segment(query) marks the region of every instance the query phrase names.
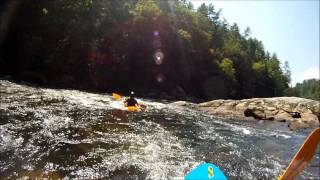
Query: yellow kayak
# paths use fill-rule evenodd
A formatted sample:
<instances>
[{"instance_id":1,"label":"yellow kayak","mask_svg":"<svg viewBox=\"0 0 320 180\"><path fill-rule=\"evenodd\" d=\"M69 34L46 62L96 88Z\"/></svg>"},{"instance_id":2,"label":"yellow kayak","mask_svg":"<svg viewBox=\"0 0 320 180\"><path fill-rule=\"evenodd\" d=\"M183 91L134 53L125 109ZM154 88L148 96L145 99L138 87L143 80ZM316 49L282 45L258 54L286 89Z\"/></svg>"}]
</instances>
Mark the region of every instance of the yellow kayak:
<instances>
[{"instance_id":1,"label":"yellow kayak","mask_svg":"<svg viewBox=\"0 0 320 180\"><path fill-rule=\"evenodd\" d=\"M142 104L139 104L139 106L128 106L126 107L128 111L133 112L140 112L146 109L146 105Z\"/></svg>"},{"instance_id":2,"label":"yellow kayak","mask_svg":"<svg viewBox=\"0 0 320 180\"><path fill-rule=\"evenodd\" d=\"M141 110L141 108L136 106L128 106L126 107L128 111L135 112L140 112Z\"/></svg>"}]
</instances>

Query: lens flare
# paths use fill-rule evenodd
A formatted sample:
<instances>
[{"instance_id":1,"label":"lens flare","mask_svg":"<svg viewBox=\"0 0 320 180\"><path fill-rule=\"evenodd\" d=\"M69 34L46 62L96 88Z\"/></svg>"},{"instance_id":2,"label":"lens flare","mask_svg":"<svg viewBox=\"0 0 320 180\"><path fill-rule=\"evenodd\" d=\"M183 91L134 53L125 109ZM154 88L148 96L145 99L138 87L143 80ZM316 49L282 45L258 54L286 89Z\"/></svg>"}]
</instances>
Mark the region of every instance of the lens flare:
<instances>
[{"instance_id":1,"label":"lens flare","mask_svg":"<svg viewBox=\"0 0 320 180\"><path fill-rule=\"evenodd\" d=\"M129 34L127 33L123 33L123 37L125 37L125 38L129 36Z\"/></svg>"},{"instance_id":2,"label":"lens flare","mask_svg":"<svg viewBox=\"0 0 320 180\"><path fill-rule=\"evenodd\" d=\"M163 54L161 50L157 50L154 54L154 60L157 65L161 65L163 62L164 56L164 52Z\"/></svg>"},{"instance_id":3,"label":"lens flare","mask_svg":"<svg viewBox=\"0 0 320 180\"><path fill-rule=\"evenodd\" d=\"M159 74L159 76L158 74L156 78L157 82L162 83L163 82L165 77L164 76L163 74Z\"/></svg>"},{"instance_id":4,"label":"lens flare","mask_svg":"<svg viewBox=\"0 0 320 180\"><path fill-rule=\"evenodd\" d=\"M154 32L153 30L153 35L155 36L159 36L160 32L159 34L159 31L155 30Z\"/></svg>"},{"instance_id":5,"label":"lens flare","mask_svg":"<svg viewBox=\"0 0 320 180\"><path fill-rule=\"evenodd\" d=\"M157 65L161 65L162 64L162 60L160 58L155 61Z\"/></svg>"}]
</instances>

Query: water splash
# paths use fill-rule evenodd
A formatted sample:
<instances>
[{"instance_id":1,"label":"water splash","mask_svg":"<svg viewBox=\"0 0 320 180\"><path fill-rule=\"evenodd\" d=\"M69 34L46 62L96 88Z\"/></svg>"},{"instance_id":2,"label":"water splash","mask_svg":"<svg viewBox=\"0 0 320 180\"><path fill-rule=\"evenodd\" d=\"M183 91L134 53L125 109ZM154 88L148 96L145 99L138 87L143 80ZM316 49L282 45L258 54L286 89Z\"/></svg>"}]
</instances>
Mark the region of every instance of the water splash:
<instances>
[{"instance_id":1,"label":"water splash","mask_svg":"<svg viewBox=\"0 0 320 180\"><path fill-rule=\"evenodd\" d=\"M24 177L39 178L63 178L67 179L80 178L86 179L99 178L180 179L193 167L204 161L211 161L219 165L229 178L241 177L245 179L271 179L277 176L285 167L309 132L291 132L280 127L274 128L278 124L274 123L241 122L234 120L222 120L190 109L178 108L162 103L146 99L137 99L147 105L147 111L140 113L127 112L122 110L122 101L113 101L112 97L108 95L87 93L73 90L58 90L35 88L0 80L1 99L0 114L1 121L0 128L0 176L6 178L20 178ZM301 178L320 177L316 167L311 166L303 173ZM319 164L319 156L316 156L311 165Z\"/></svg>"}]
</instances>

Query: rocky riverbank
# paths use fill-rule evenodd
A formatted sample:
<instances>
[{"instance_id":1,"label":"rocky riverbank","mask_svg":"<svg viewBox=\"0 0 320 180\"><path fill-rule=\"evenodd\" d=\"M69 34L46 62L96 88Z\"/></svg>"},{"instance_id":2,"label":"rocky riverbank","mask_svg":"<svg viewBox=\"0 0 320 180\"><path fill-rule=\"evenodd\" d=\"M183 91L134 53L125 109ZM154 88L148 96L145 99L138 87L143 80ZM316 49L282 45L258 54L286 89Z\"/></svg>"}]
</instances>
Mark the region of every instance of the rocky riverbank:
<instances>
[{"instance_id":1,"label":"rocky riverbank","mask_svg":"<svg viewBox=\"0 0 320 180\"><path fill-rule=\"evenodd\" d=\"M182 106L195 109L211 114L215 115L221 118L230 118L244 120L263 120L274 121L287 122L290 129L295 130L293 129L312 127L318 127L320 119L320 102L318 101L307 99L295 97L276 97L272 98L258 98L238 100L215 100L198 104L196 104L184 101L178 101L171 104L173 105Z\"/></svg>"}]
</instances>

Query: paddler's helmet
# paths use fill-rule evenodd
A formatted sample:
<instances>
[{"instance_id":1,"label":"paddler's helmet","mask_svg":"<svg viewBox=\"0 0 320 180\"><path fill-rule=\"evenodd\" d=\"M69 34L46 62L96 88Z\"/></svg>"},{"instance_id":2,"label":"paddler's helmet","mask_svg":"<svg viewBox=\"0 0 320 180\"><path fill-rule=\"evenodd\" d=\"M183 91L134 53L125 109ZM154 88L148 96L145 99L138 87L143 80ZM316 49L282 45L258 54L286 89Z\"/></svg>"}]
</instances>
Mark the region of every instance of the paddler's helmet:
<instances>
[{"instance_id":1,"label":"paddler's helmet","mask_svg":"<svg viewBox=\"0 0 320 180\"><path fill-rule=\"evenodd\" d=\"M134 91L131 91L130 96L132 98L134 98Z\"/></svg>"}]
</instances>

